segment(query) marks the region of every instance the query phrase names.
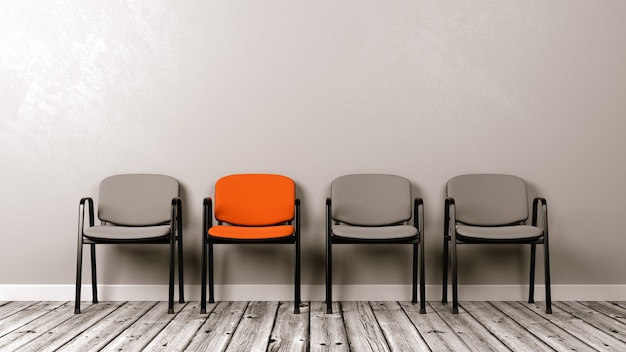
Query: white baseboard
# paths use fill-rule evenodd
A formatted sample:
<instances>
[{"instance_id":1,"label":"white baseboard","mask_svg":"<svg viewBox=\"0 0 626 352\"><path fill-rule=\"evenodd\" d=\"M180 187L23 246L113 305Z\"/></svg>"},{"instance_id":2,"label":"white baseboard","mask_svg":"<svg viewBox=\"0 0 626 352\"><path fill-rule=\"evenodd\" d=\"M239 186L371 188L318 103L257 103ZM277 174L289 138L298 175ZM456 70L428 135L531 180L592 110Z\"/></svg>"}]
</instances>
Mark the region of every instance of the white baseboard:
<instances>
[{"instance_id":1,"label":"white baseboard","mask_svg":"<svg viewBox=\"0 0 626 352\"><path fill-rule=\"evenodd\" d=\"M333 285L333 301L410 301L410 285ZM215 285L215 299L225 301L264 301L293 300L293 285ZM74 285L0 285L0 301L74 301ZM626 285L552 285L552 301L626 301ZM167 301L168 285L98 285L98 299L104 301ZM459 301L522 301L528 298L528 285L461 285L459 289ZM302 285L301 289L303 301L324 301L325 285ZM441 285L426 285L426 301L441 301ZM200 300L200 285L185 285L185 300L196 301ZM535 285L535 300L540 301L545 300L545 285ZM81 301L91 300L91 285L83 285ZM448 299L451 300L451 290L448 286ZM176 285L174 297L178 298L178 289Z\"/></svg>"}]
</instances>

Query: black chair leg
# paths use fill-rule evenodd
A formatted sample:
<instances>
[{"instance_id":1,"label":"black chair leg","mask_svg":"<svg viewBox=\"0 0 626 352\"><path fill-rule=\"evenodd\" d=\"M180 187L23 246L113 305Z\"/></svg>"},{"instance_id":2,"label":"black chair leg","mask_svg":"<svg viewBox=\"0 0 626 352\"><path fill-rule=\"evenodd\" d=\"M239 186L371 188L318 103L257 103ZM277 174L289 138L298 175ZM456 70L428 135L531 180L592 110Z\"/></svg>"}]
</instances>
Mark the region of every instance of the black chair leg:
<instances>
[{"instance_id":1,"label":"black chair leg","mask_svg":"<svg viewBox=\"0 0 626 352\"><path fill-rule=\"evenodd\" d=\"M206 296L207 274L207 250L206 235L202 235L202 254L201 287L201 314L206 314Z\"/></svg>"},{"instance_id":2,"label":"black chair leg","mask_svg":"<svg viewBox=\"0 0 626 352\"><path fill-rule=\"evenodd\" d=\"M174 276L175 271L174 267L175 263L175 235L173 234L171 235L170 244L169 267L169 271L168 304L168 314L174 314L173 299L174 301Z\"/></svg>"},{"instance_id":3,"label":"black chair leg","mask_svg":"<svg viewBox=\"0 0 626 352\"><path fill-rule=\"evenodd\" d=\"M536 249L536 244L531 244L530 268L529 289L529 296L528 303L534 303L534 291L535 275L535 271Z\"/></svg>"},{"instance_id":4,"label":"black chair leg","mask_svg":"<svg viewBox=\"0 0 626 352\"><path fill-rule=\"evenodd\" d=\"M94 303L98 303L97 284L97 277L96 256L96 251L95 244L90 244L91 267L92 281L92 302Z\"/></svg>"},{"instance_id":5,"label":"black chair leg","mask_svg":"<svg viewBox=\"0 0 626 352\"><path fill-rule=\"evenodd\" d=\"M179 278L179 303L183 303L185 302L184 295L184 263L183 252L182 233L181 235L179 231L178 250L178 264L179 274L178 272Z\"/></svg>"},{"instance_id":6,"label":"black chair leg","mask_svg":"<svg viewBox=\"0 0 626 352\"><path fill-rule=\"evenodd\" d=\"M209 303L215 303L214 294L214 265L213 260L214 262L213 253L213 244L209 242L208 246L209 276Z\"/></svg>"},{"instance_id":7,"label":"black chair leg","mask_svg":"<svg viewBox=\"0 0 626 352\"><path fill-rule=\"evenodd\" d=\"M446 234L444 234L443 249L443 261L442 266L443 270L442 275L442 303L447 305L448 301L448 289L447 285L448 277L448 264L449 258L448 260L449 250L449 241Z\"/></svg>"},{"instance_id":8,"label":"black chair leg","mask_svg":"<svg viewBox=\"0 0 626 352\"><path fill-rule=\"evenodd\" d=\"M300 314L300 307L301 299L300 284L301 286L300 279L301 281L300 272L301 271L300 264L300 242L298 237L296 237L295 248L295 265L294 263L295 268L294 289L295 290L294 295L294 314Z\"/></svg>"},{"instance_id":9,"label":"black chair leg","mask_svg":"<svg viewBox=\"0 0 626 352\"><path fill-rule=\"evenodd\" d=\"M454 314L458 314L458 278L457 265L458 267L457 258L457 251L456 240L453 238L451 242L452 254L451 253L452 265L452 295L453 300L452 313Z\"/></svg>"},{"instance_id":10,"label":"black chair leg","mask_svg":"<svg viewBox=\"0 0 626 352\"><path fill-rule=\"evenodd\" d=\"M331 239L327 237L326 250L326 314L332 314L332 246Z\"/></svg>"},{"instance_id":11,"label":"black chair leg","mask_svg":"<svg viewBox=\"0 0 626 352\"><path fill-rule=\"evenodd\" d=\"M551 303L551 291L550 287L551 283L550 278L549 252L547 237L546 238L544 244L544 255L545 277L546 299L546 314L552 314Z\"/></svg>"},{"instance_id":12,"label":"black chair leg","mask_svg":"<svg viewBox=\"0 0 626 352\"><path fill-rule=\"evenodd\" d=\"M449 232L449 228L450 216L449 212L450 206L449 201L446 201L444 211L444 220L443 243L443 261L442 266L443 270L442 275L442 303L447 305L448 301L447 297L448 295L448 289L447 285L448 275L448 269L449 243L450 239Z\"/></svg>"},{"instance_id":13,"label":"black chair leg","mask_svg":"<svg viewBox=\"0 0 626 352\"><path fill-rule=\"evenodd\" d=\"M77 249L77 261L76 276L75 299L75 309L74 314L80 314L81 287L82 283L82 259L83 245L81 240L79 238Z\"/></svg>"},{"instance_id":14,"label":"black chair leg","mask_svg":"<svg viewBox=\"0 0 626 352\"><path fill-rule=\"evenodd\" d=\"M177 227L178 251L178 258L179 280L179 303L185 303L184 294L184 259L183 254L184 250L183 243L183 226L182 209L182 205L180 199L178 199L176 207L176 214L177 222L176 220Z\"/></svg>"},{"instance_id":15,"label":"black chair leg","mask_svg":"<svg viewBox=\"0 0 626 352\"><path fill-rule=\"evenodd\" d=\"M425 252L423 239L422 237L420 244L419 243L420 249L420 262L419 266L420 274L420 314L426 314L426 305L425 282L425 257L424 252Z\"/></svg>"},{"instance_id":16,"label":"black chair leg","mask_svg":"<svg viewBox=\"0 0 626 352\"><path fill-rule=\"evenodd\" d=\"M417 303L417 280L418 276L417 272L418 268L418 246L417 244L413 244L413 256L412 277L412 303L415 304Z\"/></svg>"}]
</instances>

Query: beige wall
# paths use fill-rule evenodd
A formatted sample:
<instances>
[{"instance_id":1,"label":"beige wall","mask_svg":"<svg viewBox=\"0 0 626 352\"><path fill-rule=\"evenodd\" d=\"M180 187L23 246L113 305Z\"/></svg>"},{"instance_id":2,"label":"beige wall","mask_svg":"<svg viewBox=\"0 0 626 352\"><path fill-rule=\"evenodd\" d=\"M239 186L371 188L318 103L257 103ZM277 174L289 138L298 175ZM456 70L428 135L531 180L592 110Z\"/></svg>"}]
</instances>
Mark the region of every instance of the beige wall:
<instances>
[{"instance_id":1,"label":"beige wall","mask_svg":"<svg viewBox=\"0 0 626 352\"><path fill-rule=\"evenodd\" d=\"M626 284L623 225L626 211L626 168L624 163L626 116L626 29L624 1L544 0L521 1L351 0L294 1L290 0L248 1L80 0L36 1L11 0L0 3L0 237L0 284L73 284L78 202L82 196L97 196L98 181L110 174L140 172L169 174L181 180L184 197L187 283L199 284L202 197L209 196L218 177L241 172L283 173L296 180L303 208L303 284L322 284L324 268L324 202L331 179L346 173L376 172L400 174L411 180L426 203L427 284L439 284L444 182L457 174L477 172L512 173L527 179L534 194L548 198L551 224L554 284ZM218 247L217 283L240 284L291 283L291 250L250 247ZM398 258L396 248L354 247L337 248L335 282L349 284L408 284L409 251ZM165 284L166 249L107 247L100 251L100 282L104 284ZM526 281L526 249L471 248L461 251L462 284L512 284Z\"/></svg>"}]
</instances>

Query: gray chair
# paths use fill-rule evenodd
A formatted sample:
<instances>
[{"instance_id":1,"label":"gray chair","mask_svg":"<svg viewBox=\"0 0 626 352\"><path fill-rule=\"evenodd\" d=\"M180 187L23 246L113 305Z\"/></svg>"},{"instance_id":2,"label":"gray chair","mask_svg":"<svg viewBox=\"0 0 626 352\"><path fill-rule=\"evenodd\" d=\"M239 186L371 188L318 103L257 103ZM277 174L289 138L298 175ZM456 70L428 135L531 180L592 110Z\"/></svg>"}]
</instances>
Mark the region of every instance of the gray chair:
<instances>
[{"instance_id":1,"label":"gray chair","mask_svg":"<svg viewBox=\"0 0 626 352\"><path fill-rule=\"evenodd\" d=\"M446 187L447 195L444 212L443 284L442 302L447 304L447 284L449 247L451 243L453 313L458 313L458 275L457 244L531 244L529 304L534 302L534 282L536 245L541 243L544 247L545 287L546 291L546 313L551 314L550 274L549 260L547 203L544 198L533 198L532 225L526 225L529 213L527 185L524 180L516 176L496 174L472 174L458 176L449 180ZM539 219L543 222L541 226L536 226ZM541 216L537 213L541 205Z\"/></svg>"},{"instance_id":2,"label":"gray chair","mask_svg":"<svg viewBox=\"0 0 626 352\"><path fill-rule=\"evenodd\" d=\"M407 179L396 175L376 174L353 174L339 177L332 182L330 196L326 201L326 299L327 313L332 313L332 244L409 244L413 246L412 281L412 302L417 304L417 273L419 256L420 290L420 313L425 313L424 258L424 232L423 203L421 198L412 199L411 184ZM414 224L409 224L412 217Z\"/></svg>"},{"instance_id":3,"label":"gray chair","mask_svg":"<svg viewBox=\"0 0 626 352\"><path fill-rule=\"evenodd\" d=\"M83 245L89 245L91 250L92 301L97 304L96 257L95 244L170 244L169 267L169 288L168 313L173 313L175 250L175 242L178 241L179 295L179 302L184 303L182 232L182 207L179 195L179 182L170 176L149 174L128 174L111 176L100 182L98 205L98 217L101 221L101 226L94 226L94 203L92 198L88 197L80 199L79 208L78 241L77 257L75 314L80 314ZM87 215L85 215L85 205L87 205ZM84 226L87 219L89 226Z\"/></svg>"}]
</instances>

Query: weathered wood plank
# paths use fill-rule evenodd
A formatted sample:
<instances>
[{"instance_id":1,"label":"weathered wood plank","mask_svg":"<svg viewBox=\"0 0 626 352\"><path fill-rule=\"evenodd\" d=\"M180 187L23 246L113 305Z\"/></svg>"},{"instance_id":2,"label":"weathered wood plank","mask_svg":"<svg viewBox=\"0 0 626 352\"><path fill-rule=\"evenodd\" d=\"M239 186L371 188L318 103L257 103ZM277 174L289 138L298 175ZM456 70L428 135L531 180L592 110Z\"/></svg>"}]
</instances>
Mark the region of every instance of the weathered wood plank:
<instances>
[{"instance_id":1,"label":"weathered wood plank","mask_svg":"<svg viewBox=\"0 0 626 352\"><path fill-rule=\"evenodd\" d=\"M227 351L260 351L265 352L269 344L270 335L278 307L278 302L250 302L226 350Z\"/></svg>"},{"instance_id":2,"label":"weathered wood plank","mask_svg":"<svg viewBox=\"0 0 626 352\"><path fill-rule=\"evenodd\" d=\"M597 329L583 320L564 311L555 304L553 304L553 314L550 315L546 314L542 307L536 304L523 304L527 307L536 313L536 314L549 320L554 324L557 325L584 342L588 345L597 350L604 351L624 351L624 344L620 341L609 335Z\"/></svg>"},{"instance_id":3,"label":"weathered wood plank","mask_svg":"<svg viewBox=\"0 0 626 352\"><path fill-rule=\"evenodd\" d=\"M349 351L349 346L342 316L340 304L334 301L332 306L333 314L326 314L326 306L325 302L314 301L310 303L310 350L313 352L344 352Z\"/></svg>"},{"instance_id":4,"label":"weathered wood plank","mask_svg":"<svg viewBox=\"0 0 626 352\"><path fill-rule=\"evenodd\" d=\"M175 315L167 314L166 302L153 303L141 302L86 304L82 314L73 315L73 302L7 302L0 307L6 313L0 321L0 351L13 351L54 350L67 351L98 350L103 346L103 351L173 350L200 351L350 351L400 351L423 350L444 351L533 350L626 351L626 304L622 302L554 302L552 315L545 315L543 305L520 302L462 302L460 314L451 315L450 306L434 302L428 304L427 314L421 315L418 307L408 302L339 302L333 304L334 314L325 314L325 302L311 302L309 311L303 307L301 315L294 315L292 302L222 302L209 306L210 315L199 314L198 303L177 305Z\"/></svg>"},{"instance_id":5,"label":"weathered wood plank","mask_svg":"<svg viewBox=\"0 0 626 352\"><path fill-rule=\"evenodd\" d=\"M514 302L491 302L491 304L522 326L529 332L541 340L555 350L560 351L582 351L589 350L590 346L556 325L552 324L549 318L538 317L535 313L525 307L526 303Z\"/></svg>"},{"instance_id":6,"label":"weathered wood plank","mask_svg":"<svg viewBox=\"0 0 626 352\"><path fill-rule=\"evenodd\" d=\"M609 303L619 306L622 308L626 309L626 301L610 301Z\"/></svg>"},{"instance_id":7,"label":"weathered wood plank","mask_svg":"<svg viewBox=\"0 0 626 352\"><path fill-rule=\"evenodd\" d=\"M121 333L143 315L157 304L157 302L127 302L80 334L59 349L59 351L78 351L99 350Z\"/></svg>"},{"instance_id":8,"label":"weathered wood plank","mask_svg":"<svg viewBox=\"0 0 626 352\"><path fill-rule=\"evenodd\" d=\"M39 302L16 312L0 320L0 338L5 335L17 329L59 307L66 302Z\"/></svg>"},{"instance_id":9,"label":"weathered wood plank","mask_svg":"<svg viewBox=\"0 0 626 352\"><path fill-rule=\"evenodd\" d=\"M451 306L438 303L432 302L427 302L427 314L419 314L419 305L415 305L410 302L399 302L405 313L420 333L432 351L451 351L458 352L471 350L465 344L446 323L441 318L436 311L445 310L449 310Z\"/></svg>"},{"instance_id":10,"label":"weathered wood plank","mask_svg":"<svg viewBox=\"0 0 626 352\"><path fill-rule=\"evenodd\" d=\"M185 350L190 352L201 351L224 351L239 323L248 304L248 302L236 301L234 302L220 302L207 305L207 319Z\"/></svg>"},{"instance_id":11,"label":"weathered wood plank","mask_svg":"<svg viewBox=\"0 0 626 352\"><path fill-rule=\"evenodd\" d=\"M102 351L140 351L151 342L153 338L159 334L170 321L174 319L175 315L167 313L167 302L160 302L153 306L147 313L143 315L102 349ZM177 312L181 307L184 308L187 303L174 306Z\"/></svg>"},{"instance_id":12,"label":"weathered wood plank","mask_svg":"<svg viewBox=\"0 0 626 352\"><path fill-rule=\"evenodd\" d=\"M555 302L554 304L564 311L582 320L588 324L622 342L622 346L623 350L626 350L626 324L619 321L577 302Z\"/></svg>"},{"instance_id":13,"label":"weathered wood plank","mask_svg":"<svg viewBox=\"0 0 626 352\"><path fill-rule=\"evenodd\" d=\"M452 314L451 309L443 309L436 311L439 315L457 335L472 351L510 351L505 345L495 337L463 308L465 302L461 302L458 314Z\"/></svg>"},{"instance_id":14,"label":"weathered wood plank","mask_svg":"<svg viewBox=\"0 0 626 352\"><path fill-rule=\"evenodd\" d=\"M0 350L5 351L14 351L22 346L44 334L54 327L59 325L73 316L74 307L73 304L67 303L58 308L48 312L40 317L5 335L0 340ZM83 309L87 310L88 306L86 304Z\"/></svg>"},{"instance_id":15,"label":"weathered wood plank","mask_svg":"<svg viewBox=\"0 0 626 352\"><path fill-rule=\"evenodd\" d=\"M343 313L347 336L351 350L356 351L390 351L382 331L368 302L343 302L341 306Z\"/></svg>"},{"instance_id":16,"label":"weathered wood plank","mask_svg":"<svg viewBox=\"0 0 626 352\"><path fill-rule=\"evenodd\" d=\"M108 315L119 307L124 302L103 302L89 306L79 314L74 314L66 320L46 332L16 351L41 351L46 350L51 351L60 347Z\"/></svg>"},{"instance_id":17,"label":"weathered wood plank","mask_svg":"<svg viewBox=\"0 0 626 352\"><path fill-rule=\"evenodd\" d=\"M9 302L1 306L0 307L0 320L3 320L16 313L29 307L37 302L31 301L12 301L14 302Z\"/></svg>"},{"instance_id":18,"label":"weathered wood plank","mask_svg":"<svg viewBox=\"0 0 626 352\"><path fill-rule=\"evenodd\" d=\"M174 318L144 349L148 351L183 351L206 320L208 316L200 313L200 306L199 302L193 302L186 305Z\"/></svg>"},{"instance_id":19,"label":"weathered wood plank","mask_svg":"<svg viewBox=\"0 0 626 352\"><path fill-rule=\"evenodd\" d=\"M424 339L408 317L398 302L370 302L372 310L385 337L389 347L393 351L413 351L411 350L425 351L430 350Z\"/></svg>"},{"instance_id":20,"label":"weathered wood plank","mask_svg":"<svg viewBox=\"0 0 626 352\"><path fill-rule=\"evenodd\" d=\"M590 301L588 302L579 302L586 306L610 317L622 323L626 324L626 309L618 304L610 302Z\"/></svg>"},{"instance_id":21,"label":"weathered wood plank","mask_svg":"<svg viewBox=\"0 0 626 352\"><path fill-rule=\"evenodd\" d=\"M300 305L300 314L294 314L294 302L280 302L273 330L271 332L269 345L267 351L273 352L276 351L308 351L310 339L309 336L309 303L304 303Z\"/></svg>"},{"instance_id":22,"label":"weathered wood plank","mask_svg":"<svg viewBox=\"0 0 626 352\"><path fill-rule=\"evenodd\" d=\"M552 351L554 350L541 340L532 335L512 318L508 316L494 306L486 302L464 302L463 307L471 316L478 321L497 338L510 349L513 351L527 351L531 352L538 351Z\"/></svg>"}]
</instances>

